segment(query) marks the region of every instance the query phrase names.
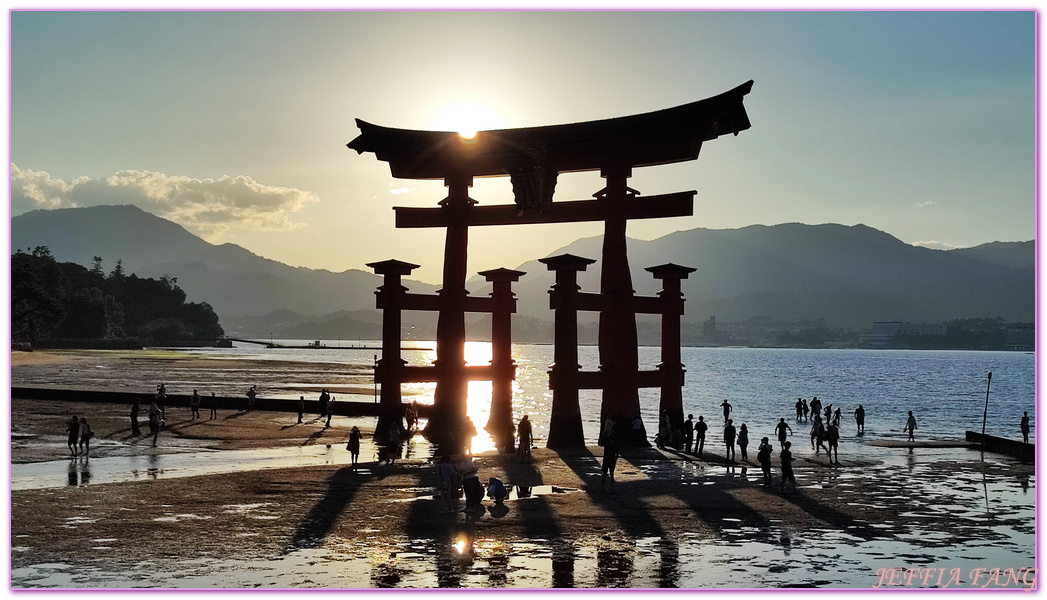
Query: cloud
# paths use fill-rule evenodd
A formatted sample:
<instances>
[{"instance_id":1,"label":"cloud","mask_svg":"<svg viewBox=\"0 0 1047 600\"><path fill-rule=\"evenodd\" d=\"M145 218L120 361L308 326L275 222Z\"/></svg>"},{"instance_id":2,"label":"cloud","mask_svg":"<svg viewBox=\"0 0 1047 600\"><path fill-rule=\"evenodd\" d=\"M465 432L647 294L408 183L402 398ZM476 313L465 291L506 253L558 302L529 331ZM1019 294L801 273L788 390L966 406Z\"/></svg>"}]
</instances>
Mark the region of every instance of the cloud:
<instances>
[{"instance_id":1,"label":"cloud","mask_svg":"<svg viewBox=\"0 0 1047 600\"><path fill-rule=\"evenodd\" d=\"M148 212L172 221L209 240L221 240L230 230L278 231L298 229L306 225L293 219L293 214L320 200L315 194L299 189L262 184L247 176L224 176L218 179L197 179L154 172L131 170L120 171L105 179L78 178L69 182L52 177L47 172L22 169L11 163L12 214L16 215L29 210L110 205L132 204Z\"/></svg>"},{"instance_id":2,"label":"cloud","mask_svg":"<svg viewBox=\"0 0 1047 600\"><path fill-rule=\"evenodd\" d=\"M932 241L917 241L912 243L913 246L941 250L951 250L966 247L964 246L959 246L931 240Z\"/></svg>"},{"instance_id":3,"label":"cloud","mask_svg":"<svg viewBox=\"0 0 1047 600\"><path fill-rule=\"evenodd\" d=\"M922 208L923 207L933 206L937 204L938 203L932 200L927 200L929 201L920 202L916 202L915 201L914 206Z\"/></svg>"},{"instance_id":4,"label":"cloud","mask_svg":"<svg viewBox=\"0 0 1047 600\"><path fill-rule=\"evenodd\" d=\"M390 184L390 188L389 192L394 195L408 194L412 193L416 190L407 186L393 187L394 184Z\"/></svg>"}]
</instances>

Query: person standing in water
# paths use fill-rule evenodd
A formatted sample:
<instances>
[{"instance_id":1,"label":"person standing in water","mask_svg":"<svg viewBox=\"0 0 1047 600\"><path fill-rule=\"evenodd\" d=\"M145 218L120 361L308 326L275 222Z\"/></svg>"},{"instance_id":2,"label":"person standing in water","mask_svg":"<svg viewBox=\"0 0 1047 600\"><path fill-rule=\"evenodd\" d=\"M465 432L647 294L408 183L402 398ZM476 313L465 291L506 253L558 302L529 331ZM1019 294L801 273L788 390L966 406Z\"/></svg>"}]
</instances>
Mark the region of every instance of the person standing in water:
<instances>
[{"instance_id":1,"label":"person standing in water","mask_svg":"<svg viewBox=\"0 0 1047 600\"><path fill-rule=\"evenodd\" d=\"M80 419L79 430L79 440L81 455L87 457L89 456L90 444L90 440L93 436L93 432L85 416Z\"/></svg>"},{"instance_id":2,"label":"person standing in water","mask_svg":"<svg viewBox=\"0 0 1047 600\"><path fill-rule=\"evenodd\" d=\"M736 438L736 429L733 424L733 420L728 419L724 431L724 440L726 448L725 455L725 459L729 460L733 462L735 459L735 449L734 449Z\"/></svg>"},{"instance_id":3,"label":"person standing in water","mask_svg":"<svg viewBox=\"0 0 1047 600\"><path fill-rule=\"evenodd\" d=\"M748 430L746 424L742 423L738 433L737 443L740 449L742 461L747 461L747 447L749 442L748 437Z\"/></svg>"},{"instance_id":4,"label":"person standing in water","mask_svg":"<svg viewBox=\"0 0 1047 600\"><path fill-rule=\"evenodd\" d=\"M695 454L698 456L702 456L704 447L706 432L709 426L704 422L704 418L701 414L694 428L695 436Z\"/></svg>"},{"instance_id":5,"label":"person standing in water","mask_svg":"<svg viewBox=\"0 0 1047 600\"><path fill-rule=\"evenodd\" d=\"M140 403L137 397L134 397L130 415L131 429L131 433L133 436L137 436L141 434L138 420L138 416L140 412Z\"/></svg>"},{"instance_id":6,"label":"person standing in water","mask_svg":"<svg viewBox=\"0 0 1047 600\"><path fill-rule=\"evenodd\" d=\"M68 434L68 446L72 456L77 456L77 444L79 439L80 425L79 418L74 414L67 423L66 429Z\"/></svg>"},{"instance_id":7,"label":"person standing in water","mask_svg":"<svg viewBox=\"0 0 1047 600\"><path fill-rule=\"evenodd\" d=\"M764 486L771 486L771 458L773 450L773 446L769 442L769 437L763 437L758 450L757 459L764 476Z\"/></svg>"},{"instance_id":8,"label":"person standing in water","mask_svg":"<svg viewBox=\"0 0 1047 600\"><path fill-rule=\"evenodd\" d=\"M857 432L860 434L864 432L865 410L860 403L858 407L854 412L857 428Z\"/></svg>"},{"instance_id":9,"label":"person standing in water","mask_svg":"<svg viewBox=\"0 0 1047 600\"><path fill-rule=\"evenodd\" d=\"M729 416L732 410L732 406L726 398L720 405L723 410L723 414L725 422L729 420Z\"/></svg>"},{"instance_id":10,"label":"person standing in water","mask_svg":"<svg viewBox=\"0 0 1047 600\"><path fill-rule=\"evenodd\" d=\"M914 441L914 433L917 428L917 422L915 417L912 411L908 411L908 419L904 428L903 427L903 432L908 431L908 441Z\"/></svg>"},{"instance_id":11,"label":"person standing in water","mask_svg":"<svg viewBox=\"0 0 1047 600\"><path fill-rule=\"evenodd\" d=\"M792 434L791 427L786 423L784 418L780 418L780 422L775 426L775 433L783 449L786 442L786 436Z\"/></svg>"},{"instance_id":12,"label":"person standing in water","mask_svg":"<svg viewBox=\"0 0 1047 600\"><path fill-rule=\"evenodd\" d=\"M1030 420L1027 411L1025 411L1021 419L1020 424L1020 430L1023 436L1024 443L1029 443L1030 424Z\"/></svg>"}]
</instances>

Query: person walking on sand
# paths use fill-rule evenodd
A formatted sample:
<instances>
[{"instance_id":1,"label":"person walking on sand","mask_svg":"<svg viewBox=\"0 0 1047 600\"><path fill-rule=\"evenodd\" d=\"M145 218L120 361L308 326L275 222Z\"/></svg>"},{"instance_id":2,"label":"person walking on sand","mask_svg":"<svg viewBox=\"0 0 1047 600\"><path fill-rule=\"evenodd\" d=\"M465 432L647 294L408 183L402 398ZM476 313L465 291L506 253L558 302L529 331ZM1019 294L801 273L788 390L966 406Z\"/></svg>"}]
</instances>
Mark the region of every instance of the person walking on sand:
<instances>
[{"instance_id":1,"label":"person walking on sand","mask_svg":"<svg viewBox=\"0 0 1047 600\"><path fill-rule=\"evenodd\" d=\"M908 411L908 419L904 428L903 427L903 432L908 431L908 441L915 441L914 437L914 433L917 428L917 422L915 417L912 411Z\"/></svg>"},{"instance_id":2,"label":"person walking on sand","mask_svg":"<svg viewBox=\"0 0 1047 600\"><path fill-rule=\"evenodd\" d=\"M794 492L796 488L796 481L792 465L792 454L790 450L791 443L786 441L780 454L782 476L781 491L783 494L785 490L785 485L787 481L791 482Z\"/></svg>"},{"instance_id":3,"label":"person walking on sand","mask_svg":"<svg viewBox=\"0 0 1047 600\"><path fill-rule=\"evenodd\" d=\"M857 429L858 434L864 433L865 410L860 403L858 407L854 413Z\"/></svg>"},{"instance_id":4,"label":"person walking on sand","mask_svg":"<svg viewBox=\"0 0 1047 600\"><path fill-rule=\"evenodd\" d=\"M688 414L686 421L684 423L684 429L683 431L685 447L684 451L687 455L692 453L692 447L694 439L694 431L693 414Z\"/></svg>"},{"instance_id":5,"label":"person walking on sand","mask_svg":"<svg viewBox=\"0 0 1047 600\"><path fill-rule=\"evenodd\" d=\"M201 401L198 391L194 389L190 400L191 414L191 419L201 418L199 412Z\"/></svg>"},{"instance_id":6,"label":"person walking on sand","mask_svg":"<svg viewBox=\"0 0 1047 600\"><path fill-rule=\"evenodd\" d=\"M93 432L86 418L87 417L81 417L79 425L79 442L81 455L85 457L89 457L90 444L90 440L93 436Z\"/></svg>"},{"instance_id":7,"label":"person walking on sand","mask_svg":"<svg viewBox=\"0 0 1047 600\"><path fill-rule=\"evenodd\" d=\"M748 430L746 424L742 423L738 432L737 443L740 449L742 461L748 461L747 452L747 447L749 442L748 437Z\"/></svg>"},{"instance_id":8,"label":"person walking on sand","mask_svg":"<svg viewBox=\"0 0 1047 600\"><path fill-rule=\"evenodd\" d=\"M254 410L255 402L257 393L256 392L256 386L252 385L246 393L248 399L247 406L247 412L250 412Z\"/></svg>"},{"instance_id":9,"label":"person walking on sand","mask_svg":"<svg viewBox=\"0 0 1047 600\"><path fill-rule=\"evenodd\" d=\"M304 414L305 406L304 396L300 396L300 397L297 403L298 417L297 424L303 423L303 418Z\"/></svg>"},{"instance_id":10,"label":"person walking on sand","mask_svg":"<svg viewBox=\"0 0 1047 600\"><path fill-rule=\"evenodd\" d=\"M80 425L79 419L76 415L72 415L71 419L67 423L66 429L68 434L68 446L72 456L77 456L77 444L79 439Z\"/></svg>"},{"instance_id":11,"label":"person walking on sand","mask_svg":"<svg viewBox=\"0 0 1047 600\"><path fill-rule=\"evenodd\" d=\"M134 397L130 415L131 429L131 433L133 436L137 436L141 434L138 420L138 416L140 412L140 400L136 397Z\"/></svg>"},{"instance_id":12,"label":"person walking on sand","mask_svg":"<svg viewBox=\"0 0 1047 600\"><path fill-rule=\"evenodd\" d=\"M160 410L156 403L155 399L154 402L150 405L148 414L149 416L149 425L151 433L153 437L153 446L156 446L162 423Z\"/></svg>"},{"instance_id":13,"label":"person walking on sand","mask_svg":"<svg viewBox=\"0 0 1047 600\"><path fill-rule=\"evenodd\" d=\"M725 455L725 459L729 460L733 462L735 459L735 453L736 429L733 424L733 420L728 419L724 431L724 440L726 448Z\"/></svg>"},{"instance_id":14,"label":"person walking on sand","mask_svg":"<svg viewBox=\"0 0 1047 600\"><path fill-rule=\"evenodd\" d=\"M725 422L728 421L730 414L732 410L732 406L726 398L720 405L723 410L723 414Z\"/></svg>"},{"instance_id":15,"label":"person walking on sand","mask_svg":"<svg viewBox=\"0 0 1047 600\"><path fill-rule=\"evenodd\" d=\"M820 416L816 416L814 424L811 430L811 438L812 446L818 455L821 449L825 448L828 453L828 449L824 443L826 436L826 428Z\"/></svg>"},{"instance_id":16,"label":"person walking on sand","mask_svg":"<svg viewBox=\"0 0 1047 600\"><path fill-rule=\"evenodd\" d=\"M210 415L208 420L217 419L217 401L216 397L215 392L211 392L209 403Z\"/></svg>"},{"instance_id":17,"label":"person walking on sand","mask_svg":"<svg viewBox=\"0 0 1047 600\"><path fill-rule=\"evenodd\" d=\"M780 418L780 422L775 426L775 433L783 449L786 442L787 435L792 435L791 427L786 423L784 418Z\"/></svg>"},{"instance_id":18,"label":"person walking on sand","mask_svg":"<svg viewBox=\"0 0 1047 600\"><path fill-rule=\"evenodd\" d=\"M704 417L700 415L696 424L695 422L695 454L700 457L703 453L706 433L708 426L704 421Z\"/></svg>"},{"instance_id":19,"label":"person walking on sand","mask_svg":"<svg viewBox=\"0 0 1047 600\"><path fill-rule=\"evenodd\" d=\"M319 418L322 419L326 416L327 412L327 406L330 395L326 388L323 388L319 397Z\"/></svg>"},{"instance_id":20,"label":"person walking on sand","mask_svg":"<svg viewBox=\"0 0 1047 600\"><path fill-rule=\"evenodd\" d=\"M838 424L834 422L827 429L826 437L828 442L828 448L827 452L830 464L834 464L834 453L835 455L835 464L839 465L838 450L840 436Z\"/></svg>"},{"instance_id":21,"label":"person walking on sand","mask_svg":"<svg viewBox=\"0 0 1047 600\"><path fill-rule=\"evenodd\" d=\"M773 450L773 446L769 442L769 437L763 437L760 445L758 449L757 460L763 472L764 478L764 486L771 486L771 458Z\"/></svg>"},{"instance_id":22,"label":"person walking on sand","mask_svg":"<svg viewBox=\"0 0 1047 600\"><path fill-rule=\"evenodd\" d=\"M517 427L518 441L518 456L522 458L530 458L531 454L531 447L533 439L532 426L526 413L521 419Z\"/></svg>"},{"instance_id":23,"label":"person walking on sand","mask_svg":"<svg viewBox=\"0 0 1047 600\"><path fill-rule=\"evenodd\" d=\"M333 404L335 400L334 396L329 396L329 397L325 411L327 417L325 425L325 429L331 426L331 420L333 413Z\"/></svg>"},{"instance_id":24,"label":"person walking on sand","mask_svg":"<svg viewBox=\"0 0 1047 600\"><path fill-rule=\"evenodd\" d=\"M1030 420L1027 411L1024 411L1020 423L1020 430L1023 436L1023 443L1029 443L1030 424Z\"/></svg>"},{"instance_id":25,"label":"person walking on sand","mask_svg":"<svg viewBox=\"0 0 1047 600\"><path fill-rule=\"evenodd\" d=\"M351 454L351 463L353 467L357 466L360 452L360 447L362 435L358 427L354 425L351 430L346 448Z\"/></svg>"}]
</instances>

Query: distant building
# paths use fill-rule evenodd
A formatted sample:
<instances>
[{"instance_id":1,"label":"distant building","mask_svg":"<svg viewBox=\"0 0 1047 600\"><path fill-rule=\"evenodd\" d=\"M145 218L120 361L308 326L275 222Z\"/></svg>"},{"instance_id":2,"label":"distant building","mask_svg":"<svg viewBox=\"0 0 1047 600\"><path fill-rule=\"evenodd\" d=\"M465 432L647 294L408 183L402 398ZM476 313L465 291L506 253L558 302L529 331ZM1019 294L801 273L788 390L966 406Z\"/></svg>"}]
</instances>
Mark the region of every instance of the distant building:
<instances>
[{"instance_id":1,"label":"distant building","mask_svg":"<svg viewBox=\"0 0 1047 600\"><path fill-rule=\"evenodd\" d=\"M703 334L706 339L711 339L715 337L717 331L716 322L715 316L710 316L710 318L703 323Z\"/></svg>"},{"instance_id":2,"label":"distant building","mask_svg":"<svg viewBox=\"0 0 1047 600\"><path fill-rule=\"evenodd\" d=\"M1035 331L1034 324L1028 323L1012 323L1007 326L1006 330L1005 347L1012 350L1023 350L1030 351L1035 348Z\"/></svg>"},{"instance_id":3,"label":"distant building","mask_svg":"<svg viewBox=\"0 0 1047 600\"><path fill-rule=\"evenodd\" d=\"M892 346L892 341L896 335L924 335L945 336L947 329L947 325L943 323L937 324L915 324L898 321L889 321L887 322L874 322L872 330L861 338L860 343L863 347L874 348L888 348Z\"/></svg>"}]
</instances>

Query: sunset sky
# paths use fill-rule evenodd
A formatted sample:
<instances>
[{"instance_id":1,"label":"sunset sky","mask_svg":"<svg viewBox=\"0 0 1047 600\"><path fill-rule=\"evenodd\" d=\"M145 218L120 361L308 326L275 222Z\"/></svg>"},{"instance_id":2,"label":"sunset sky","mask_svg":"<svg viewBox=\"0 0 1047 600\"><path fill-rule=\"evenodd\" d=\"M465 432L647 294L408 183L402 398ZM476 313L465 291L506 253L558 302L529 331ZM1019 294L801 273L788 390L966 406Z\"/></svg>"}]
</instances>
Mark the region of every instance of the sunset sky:
<instances>
[{"instance_id":1,"label":"sunset sky","mask_svg":"<svg viewBox=\"0 0 1047 600\"><path fill-rule=\"evenodd\" d=\"M752 79L756 83L745 101L752 129L706 143L696 162L635 170L629 185L646 195L697 189L694 217L632 222L628 235L649 240L678 230L792 222L866 224L911 243L947 248L1035 238L1035 12L48 12L15 11L11 15L11 132L12 216L39 208L133 203L214 243L231 242L290 265L340 271L391 258L422 264L417 279L439 281L443 230L395 230L392 206L435 206L446 194L441 182L396 180L373 154L358 155L344 146L359 134L354 119L411 129L510 128L586 121L653 111L716 95ZM600 234L600 224L475 228L470 233L470 273L545 256L578 238ZM556 200L584 200L604 186L597 173L560 175ZM478 180L470 195L483 205L512 202L508 178Z\"/></svg>"}]
</instances>

